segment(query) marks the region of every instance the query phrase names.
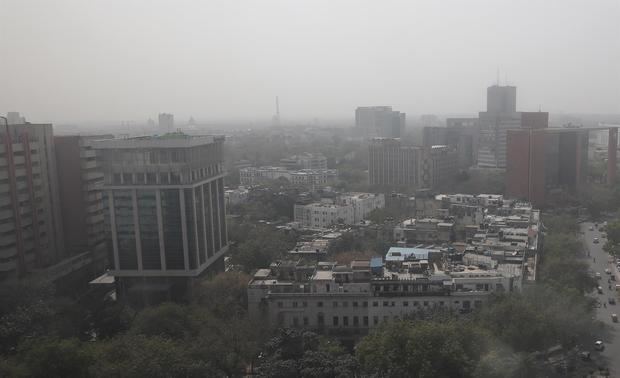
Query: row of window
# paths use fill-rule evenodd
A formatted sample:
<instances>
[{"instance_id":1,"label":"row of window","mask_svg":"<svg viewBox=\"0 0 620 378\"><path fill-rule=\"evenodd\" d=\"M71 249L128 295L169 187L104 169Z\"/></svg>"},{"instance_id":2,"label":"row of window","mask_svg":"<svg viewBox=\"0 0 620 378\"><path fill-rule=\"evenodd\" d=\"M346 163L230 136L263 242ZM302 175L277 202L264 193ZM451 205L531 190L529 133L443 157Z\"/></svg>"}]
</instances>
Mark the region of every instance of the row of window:
<instances>
[{"instance_id":1,"label":"row of window","mask_svg":"<svg viewBox=\"0 0 620 378\"><path fill-rule=\"evenodd\" d=\"M433 302L425 301L373 301L372 303L372 307L395 307L400 304L404 307L409 307L410 305L414 307L424 306L426 307ZM331 308L344 307L349 307L349 301L333 301ZM367 301L351 301L351 307L369 307L369 302ZM308 303L306 301L300 302L294 301L290 303L293 308L308 307ZM463 301L463 307L468 308L470 307L471 303L470 301ZM318 301L315 306L320 308L324 307L324 302ZM479 307L483 302L477 299L474 303L476 307ZM280 301L277 304L278 308L283 308L285 303ZM445 301L438 301L437 303L440 307L445 305ZM456 300L453 304L460 304L460 301Z\"/></svg>"},{"instance_id":2,"label":"row of window","mask_svg":"<svg viewBox=\"0 0 620 378\"><path fill-rule=\"evenodd\" d=\"M153 172L148 172L146 173L114 173L112 177L112 184L117 185L133 185L156 184L161 184L165 185L172 184L180 184L184 181L182 173L174 172L163 172L159 173ZM215 174L221 173L223 169L218 165L193 170L191 173L191 180L194 181L209 177Z\"/></svg>"}]
</instances>

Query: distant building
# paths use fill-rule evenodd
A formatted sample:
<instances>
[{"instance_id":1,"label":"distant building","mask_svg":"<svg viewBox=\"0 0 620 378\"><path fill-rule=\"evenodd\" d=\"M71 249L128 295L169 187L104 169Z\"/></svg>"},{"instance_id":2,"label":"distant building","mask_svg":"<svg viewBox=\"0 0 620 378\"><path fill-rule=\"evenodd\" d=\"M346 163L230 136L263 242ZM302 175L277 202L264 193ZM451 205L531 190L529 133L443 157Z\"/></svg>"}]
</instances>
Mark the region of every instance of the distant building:
<instances>
[{"instance_id":1,"label":"distant building","mask_svg":"<svg viewBox=\"0 0 620 378\"><path fill-rule=\"evenodd\" d=\"M274 180L285 179L294 185L298 185L313 190L326 187L334 184L338 176L338 171L331 169L310 169L290 170L283 167L270 167L248 167L240 169L240 184L250 186L268 182Z\"/></svg>"},{"instance_id":2,"label":"distant building","mask_svg":"<svg viewBox=\"0 0 620 378\"><path fill-rule=\"evenodd\" d=\"M227 207L233 205L239 204L247 201L249 196L249 190L243 186L239 186L238 188L234 189L225 190L225 199Z\"/></svg>"},{"instance_id":3,"label":"distant building","mask_svg":"<svg viewBox=\"0 0 620 378\"><path fill-rule=\"evenodd\" d=\"M504 86L494 85L487 88L487 111L479 113L480 136L479 140L477 162L479 167L488 168L505 168L507 163L506 158L506 151L507 131L512 129L527 128L544 128L548 127L548 113L544 112L530 113L516 111L516 87L512 86Z\"/></svg>"},{"instance_id":4,"label":"distant building","mask_svg":"<svg viewBox=\"0 0 620 378\"><path fill-rule=\"evenodd\" d=\"M48 267L65 257L63 239L62 224L52 124L12 124L4 125L0 123L2 130L0 134L0 174L3 180L0 190L1 209L0 214L0 280L21 278L28 274ZM17 121L21 122L17 113L17 117L12 117L12 122Z\"/></svg>"},{"instance_id":5,"label":"distant building","mask_svg":"<svg viewBox=\"0 0 620 378\"><path fill-rule=\"evenodd\" d=\"M327 158L323 154L317 153L305 153L296 155L286 158L280 160L280 165L286 168L291 170L300 169L327 169Z\"/></svg>"},{"instance_id":6,"label":"distant building","mask_svg":"<svg viewBox=\"0 0 620 378\"><path fill-rule=\"evenodd\" d=\"M394 110L389 106L374 106L372 107L358 107L355 112L356 128L364 137L374 137L399 138L403 136L406 122L406 114Z\"/></svg>"},{"instance_id":7,"label":"distant building","mask_svg":"<svg viewBox=\"0 0 620 378\"><path fill-rule=\"evenodd\" d=\"M21 116L19 112L7 112L7 121L9 125L16 125L25 124L26 122L25 118Z\"/></svg>"},{"instance_id":8,"label":"distant building","mask_svg":"<svg viewBox=\"0 0 620 378\"><path fill-rule=\"evenodd\" d=\"M385 207L385 198L383 194L358 193L348 193L342 195L332 202L318 202L307 204L296 204L294 208L294 221L298 223L302 228L319 229L324 229L332 227L339 224L353 225L365 220L372 210Z\"/></svg>"},{"instance_id":9,"label":"distant building","mask_svg":"<svg viewBox=\"0 0 620 378\"><path fill-rule=\"evenodd\" d=\"M531 128L529 129L508 130L508 165L506 169L506 192L508 196L525 199L539 206L544 205L548 196L554 192L561 191L572 193L578 193L587 182L588 172L588 155L589 129L567 128L545 128L541 129ZM609 133L608 140L612 150L617 150L617 128L604 129ZM608 161L608 177L611 171L610 183L614 181L616 169L616 157L612 156Z\"/></svg>"},{"instance_id":10,"label":"distant building","mask_svg":"<svg viewBox=\"0 0 620 378\"><path fill-rule=\"evenodd\" d=\"M422 147L412 146L403 146L399 139L387 138L376 138L371 141L369 148L369 184L387 188L396 188L405 187L413 190L427 188L431 189L447 183L455 177L458 167L456 150L445 145L441 146Z\"/></svg>"},{"instance_id":11,"label":"distant building","mask_svg":"<svg viewBox=\"0 0 620 378\"><path fill-rule=\"evenodd\" d=\"M160 113L158 117L158 124L160 133L166 133L174 131L174 116L173 114L165 113Z\"/></svg>"},{"instance_id":12,"label":"distant building","mask_svg":"<svg viewBox=\"0 0 620 378\"><path fill-rule=\"evenodd\" d=\"M105 179L104 192L111 233L110 238L114 267L110 273L116 277L120 295L127 296L130 300L150 303L168 299L180 299L186 296L192 278L200 276L206 272L223 270L223 256L228 247L225 215L223 155L222 151L223 137L211 136L189 136L182 133L171 133L160 136L95 141L92 146L100 151Z\"/></svg>"}]
</instances>

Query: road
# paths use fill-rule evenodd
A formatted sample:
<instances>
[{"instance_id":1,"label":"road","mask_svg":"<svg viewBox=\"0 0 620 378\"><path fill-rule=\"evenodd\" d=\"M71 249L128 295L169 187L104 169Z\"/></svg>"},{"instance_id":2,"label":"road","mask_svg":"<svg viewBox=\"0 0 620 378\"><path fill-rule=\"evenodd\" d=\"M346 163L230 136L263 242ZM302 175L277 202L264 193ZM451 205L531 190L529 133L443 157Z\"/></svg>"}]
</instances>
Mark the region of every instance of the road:
<instances>
[{"instance_id":1,"label":"road","mask_svg":"<svg viewBox=\"0 0 620 378\"><path fill-rule=\"evenodd\" d=\"M620 300L618 293L615 289L615 284L620 284L620 276L614 264L610 262L610 255L603 251L603 246L607 239L599 237L601 233L595 228L591 232L590 227L593 227L593 223L581 223L581 230L583 233L586 249L590 254L589 261L592 271L601 273L602 278L599 282L603 290L603 294L599 294L595 291L592 295L600 300L602 306L596 310L596 315L597 319L605 324L604 330L597 336L605 342L605 350L602 352L593 352L593 354L601 354L607 361L610 371L611 377L620 377L620 323L613 323L611 319L611 314L616 312L620 317L620 304L612 305L608 303L608 298L614 297L616 301ZM608 280L611 276L605 273L605 269L611 269L612 273L616 276L616 281L611 281L611 291L609 288ZM600 243L594 243L593 241L597 236L600 240ZM606 307L602 305L606 302ZM591 340L593 345L595 340Z\"/></svg>"}]
</instances>

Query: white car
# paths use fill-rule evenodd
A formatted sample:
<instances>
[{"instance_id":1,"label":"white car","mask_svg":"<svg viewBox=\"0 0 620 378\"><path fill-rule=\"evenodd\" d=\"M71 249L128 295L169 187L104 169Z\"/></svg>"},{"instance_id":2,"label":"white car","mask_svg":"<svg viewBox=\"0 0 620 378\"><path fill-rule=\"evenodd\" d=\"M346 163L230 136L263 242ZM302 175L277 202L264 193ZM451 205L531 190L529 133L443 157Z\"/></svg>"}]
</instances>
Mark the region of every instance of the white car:
<instances>
[{"instance_id":1,"label":"white car","mask_svg":"<svg viewBox=\"0 0 620 378\"><path fill-rule=\"evenodd\" d=\"M594 345L594 349L597 350L602 351L604 349L604 345L602 341L601 340L597 340Z\"/></svg>"},{"instance_id":2,"label":"white car","mask_svg":"<svg viewBox=\"0 0 620 378\"><path fill-rule=\"evenodd\" d=\"M611 275L611 271L608 267L606 270L605 268L605 273L609 275Z\"/></svg>"},{"instance_id":3,"label":"white car","mask_svg":"<svg viewBox=\"0 0 620 378\"><path fill-rule=\"evenodd\" d=\"M595 244L598 244L599 242L599 238L595 237L593 240L594 245Z\"/></svg>"}]
</instances>

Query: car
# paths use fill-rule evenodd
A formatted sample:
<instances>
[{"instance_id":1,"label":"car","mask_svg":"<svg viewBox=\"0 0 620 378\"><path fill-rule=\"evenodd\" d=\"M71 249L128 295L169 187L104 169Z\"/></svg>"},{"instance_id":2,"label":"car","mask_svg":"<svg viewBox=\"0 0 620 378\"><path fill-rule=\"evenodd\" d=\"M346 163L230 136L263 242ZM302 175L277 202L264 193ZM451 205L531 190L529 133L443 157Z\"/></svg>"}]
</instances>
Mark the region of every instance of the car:
<instances>
[{"instance_id":1,"label":"car","mask_svg":"<svg viewBox=\"0 0 620 378\"><path fill-rule=\"evenodd\" d=\"M594 349L600 351L604 350L604 344L601 340L597 340L594 344Z\"/></svg>"},{"instance_id":2,"label":"car","mask_svg":"<svg viewBox=\"0 0 620 378\"><path fill-rule=\"evenodd\" d=\"M594 237L596 238L593 239L593 243L596 244L600 243L599 242L599 238Z\"/></svg>"},{"instance_id":3,"label":"car","mask_svg":"<svg viewBox=\"0 0 620 378\"><path fill-rule=\"evenodd\" d=\"M593 225L592 227L591 225L589 228L589 231L593 231L594 229Z\"/></svg>"},{"instance_id":4,"label":"car","mask_svg":"<svg viewBox=\"0 0 620 378\"><path fill-rule=\"evenodd\" d=\"M588 351L583 351L579 353L581 359L585 361L590 360L590 352Z\"/></svg>"},{"instance_id":5,"label":"car","mask_svg":"<svg viewBox=\"0 0 620 378\"><path fill-rule=\"evenodd\" d=\"M616 323L618 322L618 318L617 314L613 313L611 316L612 321Z\"/></svg>"},{"instance_id":6,"label":"car","mask_svg":"<svg viewBox=\"0 0 620 378\"><path fill-rule=\"evenodd\" d=\"M606 274L611 275L611 270L608 268L606 268L605 271Z\"/></svg>"},{"instance_id":7,"label":"car","mask_svg":"<svg viewBox=\"0 0 620 378\"><path fill-rule=\"evenodd\" d=\"M595 272L595 276L597 279L601 279L601 273L597 272L596 274Z\"/></svg>"},{"instance_id":8,"label":"car","mask_svg":"<svg viewBox=\"0 0 620 378\"><path fill-rule=\"evenodd\" d=\"M601 294L603 293L603 288L600 286L598 286L597 289L598 293Z\"/></svg>"},{"instance_id":9,"label":"car","mask_svg":"<svg viewBox=\"0 0 620 378\"><path fill-rule=\"evenodd\" d=\"M615 298L611 297L608 298L608 303L611 304L615 305L616 303L616 302Z\"/></svg>"}]
</instances>

